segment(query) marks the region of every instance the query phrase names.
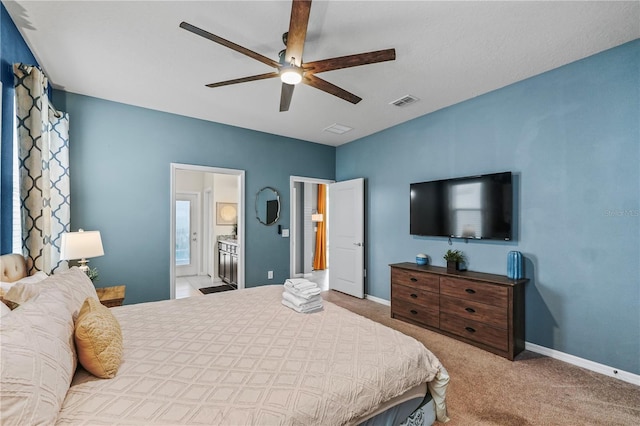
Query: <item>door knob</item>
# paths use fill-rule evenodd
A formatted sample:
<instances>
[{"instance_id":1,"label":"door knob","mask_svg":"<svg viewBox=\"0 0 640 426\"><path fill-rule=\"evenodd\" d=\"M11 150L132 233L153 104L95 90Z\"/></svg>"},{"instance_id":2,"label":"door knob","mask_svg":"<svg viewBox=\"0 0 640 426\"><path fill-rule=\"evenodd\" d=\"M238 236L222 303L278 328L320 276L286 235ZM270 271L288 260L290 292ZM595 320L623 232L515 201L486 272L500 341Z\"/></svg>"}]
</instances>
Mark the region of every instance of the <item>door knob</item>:
<instances>
[{"instance_id":1,"label":"door knob","mask_svg":"<svg viewBox=\"0 0 640 426\"><path fill-rule=\"evenodd\" d=\"M359 243L359 242L357 243L353 243L354 245L359 247L363 246L363 243Z\"/></svg>"}]
</instances>

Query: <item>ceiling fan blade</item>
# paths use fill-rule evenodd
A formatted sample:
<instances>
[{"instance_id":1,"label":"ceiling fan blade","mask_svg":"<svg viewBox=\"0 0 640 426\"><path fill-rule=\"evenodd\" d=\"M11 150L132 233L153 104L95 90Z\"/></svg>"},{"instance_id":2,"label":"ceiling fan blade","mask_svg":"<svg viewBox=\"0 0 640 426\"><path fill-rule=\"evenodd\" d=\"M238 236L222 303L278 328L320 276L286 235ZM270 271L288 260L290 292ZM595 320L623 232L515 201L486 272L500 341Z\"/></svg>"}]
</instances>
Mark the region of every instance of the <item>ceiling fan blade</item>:
<instances>
[{"instance_id":1,"label":"ceiling fan blade","mask_svg":"<svg viewBox=\"0 0 640 426\"><path fill-rule=\"evenodd\" d=\"M381 62L395 60L395 49L388 49L339 57L316 61L302 64L306 73L310 73L312 74L339 69Z\"/></svg>"},{"instance_id":2,"label":"ceiling fan blade","mask_svg":"<svg viewBox=\"0 0 640 426\"><path fill-rule=\"evenodd\" d=\"M280 104L280 112L288 111L291 101L295 85L285 84L287 83L282 83L281 97Z\"/></svg>"},{"instance_id":3,"label":"ceiling fan blade","mask_svg":"<svg viewBox=\"0 0 640 426\"><path fill-rule=\"evenodd\" d=\"M289 29L287 39L287 45L285 57L285 61L289 64L292 58L295 58L295 65L300 66L302 62L302 55L306 36L311 4L311 0L293 0L292 5Z\"/></svg>"},{"instance_id":4,"label":"ceiling fan blade","mask_svg":"<svg viewBox=\"0 0 640 426\"><path fill-rule=\"evenodd\" d=\"M305 74L302 81L303 83L338 97L354 104L356 104L362 100L361 98L312 74Z\"/></svg>"},{"instance_id":5,"label":"ceiling fan blade","mask_svg":"<svg viewBox=\"0 0 640 426\"><path fill-rule=\"evenodd\" d=\"M277 68L281 65L278 62L260 54L213 34L194 26L186 22L181 22L179 26L182 28L195 34L210 40L257 60L267 65Z\"/></svg>"},{"instance_id":6,"label":"ceiling fan blade","mask_svg":"<svg viewBox=\"0 0 640 426\"><path fill-rule=\"evenodd\" d=\"M279 72L272 72L258 75L250 76L236 79L228 80L220 82L208 84L206 86L210 88L214 88L229 85L259 80L272 78L279 77Z\"/></svg>"}]
</instances>

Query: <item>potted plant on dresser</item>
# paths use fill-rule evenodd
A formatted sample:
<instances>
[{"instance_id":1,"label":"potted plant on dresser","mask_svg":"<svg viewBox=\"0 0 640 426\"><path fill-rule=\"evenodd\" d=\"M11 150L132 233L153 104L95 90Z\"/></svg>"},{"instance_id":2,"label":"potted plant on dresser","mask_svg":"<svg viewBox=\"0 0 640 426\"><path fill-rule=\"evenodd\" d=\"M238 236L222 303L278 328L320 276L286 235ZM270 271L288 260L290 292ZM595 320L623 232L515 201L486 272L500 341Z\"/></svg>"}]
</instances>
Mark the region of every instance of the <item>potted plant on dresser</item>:
<instances>
[{"instance_id":1,"label":"potted plant on dresser","mask_svg":"<svg viewBox=\"0 0 640 426\"><path fill-rule=\"evenodd\" d=\"M465 261L465 257L462 251L458 250L453 250L449 249L443 257L447 262L447 273L454 273L457 271L461 270L460 265L462 263Z\"/></svg>"}]
</instances>

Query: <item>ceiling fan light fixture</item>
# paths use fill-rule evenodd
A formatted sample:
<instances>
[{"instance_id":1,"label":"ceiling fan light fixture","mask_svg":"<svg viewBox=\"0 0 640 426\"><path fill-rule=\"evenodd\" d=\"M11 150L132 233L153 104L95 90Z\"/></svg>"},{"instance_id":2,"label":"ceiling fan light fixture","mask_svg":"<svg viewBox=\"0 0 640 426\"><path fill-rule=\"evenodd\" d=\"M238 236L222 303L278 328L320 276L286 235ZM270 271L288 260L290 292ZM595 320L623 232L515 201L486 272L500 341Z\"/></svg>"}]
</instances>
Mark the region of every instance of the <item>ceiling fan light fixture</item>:
<instances>
[{"instance_id":1,"label":"ceiling fan light fixture","mask_svg":"<svg viewBox=\"0 0 640 426\"><path fill-rule=\"evenodd\" d=\"M294 65L289 65L281 68L280 73L280 77L283 83L294 85L299 83L302 81L303 73L303 69Z\"/></svg>"}]
</instances>

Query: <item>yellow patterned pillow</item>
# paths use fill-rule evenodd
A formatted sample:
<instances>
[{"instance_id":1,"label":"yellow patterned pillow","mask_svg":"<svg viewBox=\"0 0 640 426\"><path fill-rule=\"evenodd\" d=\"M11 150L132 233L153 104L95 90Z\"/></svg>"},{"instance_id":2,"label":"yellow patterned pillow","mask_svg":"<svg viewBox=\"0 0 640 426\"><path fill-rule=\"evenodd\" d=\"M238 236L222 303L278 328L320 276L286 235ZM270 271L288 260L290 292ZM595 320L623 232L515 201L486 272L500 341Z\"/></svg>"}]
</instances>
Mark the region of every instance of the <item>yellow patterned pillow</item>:
<instances>
[{"instance_id":1,"label":"yellow patterned pillow","mask_svg":"<svg viewBox=\"0 0 640 426\"><path fill-rule=\"evenodd\" d=\"M122 332L119 323L108 308L104 306L95 298L89 297L84 301L75 325L75 340L79 363L90 373L100 378L113 378L116 374L121 362L123 350Z\"/></svg>"}]
</instances>

